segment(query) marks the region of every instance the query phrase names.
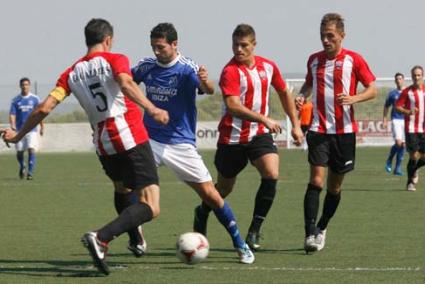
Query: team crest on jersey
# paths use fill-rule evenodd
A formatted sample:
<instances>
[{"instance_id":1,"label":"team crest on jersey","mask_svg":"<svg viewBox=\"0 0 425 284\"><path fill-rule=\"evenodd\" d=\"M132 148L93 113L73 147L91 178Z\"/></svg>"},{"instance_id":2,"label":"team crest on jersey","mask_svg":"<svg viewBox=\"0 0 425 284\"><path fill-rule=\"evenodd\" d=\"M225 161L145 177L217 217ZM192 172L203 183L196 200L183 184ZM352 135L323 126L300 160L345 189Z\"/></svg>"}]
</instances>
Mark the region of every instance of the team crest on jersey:
<instances>
[{"instance_id":1,"label":"team crest on jersey","mask_svg":"<svg viewBox=\"0 0 425 284\"><path fill-rule=\"evenodd\" d=\"M259 77L263 80L266 79L266 72L263 70L262 70L257 73L259 73Z\"/></svg>"},{"instance_id":2,"label":"team crest on jersey","mask_svg":"<svg viewBox=\"0 0 425 284\"><path fill-rule=\"evenodd\" d=\"M147 77L147 80L152 80L152 75L149 73Z\"/></svg>"},{"instance_id":3,"label":"team crest on jersey","mask_svg":"<svg viewBox=\"0 0 425 284\"><path fill-rule=\"evenodd\" d=\"M335 64L336 69L341 69L343 65L343 62L341 61L336 61Z\"/></svg>"},{"instance_id":4,"label":"team crest on jersey","mask_svg":"<svg viewBox=\"0 0 425 284\"><path fill-rule=\"evenodd\" d=\"M178 84L178 79L176 75L175 75L173 76L172 76L169 80L168 84L170 88L176 88Z\"/></svg>"}]
</instances>

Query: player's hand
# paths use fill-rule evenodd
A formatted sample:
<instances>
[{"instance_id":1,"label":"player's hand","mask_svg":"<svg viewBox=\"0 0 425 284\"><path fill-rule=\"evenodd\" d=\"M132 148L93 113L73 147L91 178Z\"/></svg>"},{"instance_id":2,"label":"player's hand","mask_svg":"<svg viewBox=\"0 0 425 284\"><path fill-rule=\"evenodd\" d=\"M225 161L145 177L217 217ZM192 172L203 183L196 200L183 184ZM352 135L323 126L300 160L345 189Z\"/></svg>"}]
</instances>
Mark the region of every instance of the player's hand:
<instances>
[{"instance_id":1,"label":"player's hand","mask_svg":"<svg viewBox=\"0 0 425 284\"><path fill-rule=\"evenodd\" d=\"M154 107L156 108L150 109L148 110L148 114L157 122L161 124L166 125L169 121L169 115L167 111L159 108Z\"/></svg>"},{"instance_id":2,"label":"player's hand","mask_svg":"<svg viewBox=\"0 0 425 284\"><path fill-rule=\"evenodd\" d=\"M384 118L383 121L383 128L386 129L388 125L388 122L386 118Z\"/></svg>"},{"instance_id":3,"label":"player's hand","mask_svg":"<svg viewBox=\"0 0 425 284\"><path fill-rule=\"evenodd\" d=\"M343 93L341 93L336 95L337 99L336 100L339 105L351 105L355 103L356 101L356 96L351 96L347 94Z\"/></svg>"},{"instance_id":4,"label":"player's hand","mask_svg":"<svg viewBox=\"0 0 425 284\"><path fill-rule=\"evenodd\" d=\"M9 145L9 143L17 143L18 141L16 138L16 131L15 131L10 128L6 128L8 129L0 129L0 134L2 137L4 142L6 143L7 147L11 147Z\"/></svg>"},{"instance_id":5,"label":"player's hand","mask_svg":"<svg viewBox=\"0 0 425 284\"><path fill-rule=\"evenodd\" d=\"M44 135L44 128L40 128L40 132L39 130L40 136L42 136Z\"/></svg>"},{"instance_id":6,"label":"player's hand","mask_svg":"<svg viewBox=\"0 0 425 284\"><path fill-rule=\"evenodd\" d=\"M418 111L419 113L419 110L416 106L414 109L410 110L410 115L415 115Z\"/></svg>"},{"instance_id":7,"label":"player's hand","mask_svg":"<svg viewBox=\"0 0 425 284\"><path fill-rule=\"evenodd\" d=\"M302 95L298 96L295 98L295 102L296 108L299 112L300 111L302 107L305 102L305 100L304 96L300 96Z\"/></svg>"},{"instance_id":8,"label":"player's hand","mask_svg":"<svg viewBox=\"0 0 425 284\"><path fill-rule=\"evenodd\" d=\"M291 134L294 141L293 142L296 146L300 146L302 143L304 139L304 135L300 127L293 127L291 130Z\"/></svg>"},{"instance_id":9,"label":"player's hand","mask_svg":"<svg viewBox=\"0 0 425 284\"><path fill-rule=\"evenodd\" d=\"M265 126L269 129L271 133L280 133L282 132L282 128L279 122L272 119L268 117L266 117L265 122L264 121Z\"/></svg>"},{"instance_id":10,"label":"player's hand","mask_svg":"<svg viewBox=\"0 0 425 284\"><path fill-rule=\"evenodd\" d=\"M198 77L200 81L201 82L206 83L208 80L208 72L205 66L200 66L198 70Z\"/></svg>"}]
</instances>

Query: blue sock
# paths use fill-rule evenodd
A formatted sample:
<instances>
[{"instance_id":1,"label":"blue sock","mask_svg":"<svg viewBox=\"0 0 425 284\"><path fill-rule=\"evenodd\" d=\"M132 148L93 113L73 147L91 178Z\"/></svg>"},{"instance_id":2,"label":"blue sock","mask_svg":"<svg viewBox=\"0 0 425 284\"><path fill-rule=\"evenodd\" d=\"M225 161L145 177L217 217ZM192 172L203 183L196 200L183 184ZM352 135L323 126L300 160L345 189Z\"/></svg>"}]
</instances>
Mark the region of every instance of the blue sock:
<instances>
[{"instance_id":1,"label":"blue sock","mask_svg":"<svg viewBox=\"0 0 425 284\"><path fill-rule=\"evenodd\" d=\"M401 169L401 165L404 158L405 149L402 145L402 147L399 147L397 153L396 164L395 169Z\"/></svg>"},{"instance_id":2,"label":"blue sock","mask_svg":"<svg viewBox=\"0 0 425 284\"><path fill-rule=\"evenodd\" d=\"M218 208L213 210L216 216L219 221L226 229L230 235L232 239L234 247L238 247L239 248L243 247L245 243L241 238L240 234L235 218L231 209L227 202L225 202L223 207L222 208Z\"/></svg>"},{"instance_id":3,"label":"blue sock","mask_svg":"<svg viewBox=\"0 0 425 284\"><path fill-rule=\"evenodd\" d=\"M387 161L391 162L393 158L398 151L399 150L396 144L394 144L391 148Z\"/></svg>"},{"instance_id":4,"label":"blue sock","mask_svg":"<svg viewBox=\"0 0 425 284\"><path fill-rule=\"evenodd\" d=\"M32 175L34 167L35 167L36 158L35 157L35 153L33 152L29 152L28 157L28 174L31 175Z\"/></svg>"},{"instance_id":5,"label":"blue sock","mask_svg":"<svg viewBox=\"0 0 425 284\"><path fill-rule=\"evenodd\" d=\"M20 151L18 151L17 154L17 158L20 168L20 170L23 170L25 166L24 163L24 152Z\"/></svg>"}]
</instances>

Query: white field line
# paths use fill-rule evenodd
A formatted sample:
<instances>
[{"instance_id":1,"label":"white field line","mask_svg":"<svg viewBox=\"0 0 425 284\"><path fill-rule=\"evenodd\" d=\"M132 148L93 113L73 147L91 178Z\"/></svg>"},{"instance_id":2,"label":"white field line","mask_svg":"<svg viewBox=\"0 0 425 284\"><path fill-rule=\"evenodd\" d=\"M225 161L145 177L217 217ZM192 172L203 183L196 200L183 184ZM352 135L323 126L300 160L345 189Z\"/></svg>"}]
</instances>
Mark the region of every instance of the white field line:
<instances>
[{"instance_id":1,"label":"white field line","mask_svg":"<svg viewBox=\"0 0 425 284\"><path fill-rule=\"evenodd\" d=\"M334 272L398 272L404 272L409 271L416 272L423 271L421 267L344 267L281 267L263 267L255 266L237 267L215 266L214 267L208 266L190 266L196 269L216 271L230 270L267 271L311 271ZM156 266L154 267L150 266L141 266L140 269L147 270L159 270L163 268Z\"/></svg>"}]
</instances>

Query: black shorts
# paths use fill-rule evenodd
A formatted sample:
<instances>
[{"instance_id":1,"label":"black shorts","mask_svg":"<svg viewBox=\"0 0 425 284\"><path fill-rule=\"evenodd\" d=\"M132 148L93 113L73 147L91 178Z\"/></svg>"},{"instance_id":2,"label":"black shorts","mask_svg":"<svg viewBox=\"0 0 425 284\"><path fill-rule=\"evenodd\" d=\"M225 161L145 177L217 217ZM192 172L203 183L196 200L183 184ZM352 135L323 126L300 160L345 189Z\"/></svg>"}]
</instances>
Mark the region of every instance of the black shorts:
<instances>
[{"instance_id":1,"label":"black shorts","mask_svg":"<svg viewBox=\"0 0 425 284\"><path fill-rule=\"evenodd\" d=\"M406 147L409 153L410 152L415 152L419 151L421 153L425 153L425 137L424 133L406 133L405 138L406 136Z\"/></svg>"},{"instance_id":2,"label":"black shorts","mask_svg":"<svg viewBox=\"0 0 425 284\"><path fill-rule=\"evenodd\" d=\"M311 125L301 125L301 129L304 134L307 134L305 133L309 130L310 126Z\"/></svg>"},{"instance_id":3,"label":"black shorts","mask_svg":"<svg viewBox=\"0 0 425 284\"><path fill-rule=\"evenodd\" d=\"M217 170L221 175L227 178L232 178L238 175L246 166L249 160L251 163L260 157L270 153L278 153L278 151L271 134L263 134L254 137L249 143L245 144L228 145L226 144L218 144L214 162Z\"/></svg>"},{"instance_id":4,"label":"black shorts","mask_svg":"<svg viewBox=\"0 0 425 284\"><path fill-rule=\"evenodd\" d=\"M149 141L140 144L125 152L107 156L99 156L99 159L107 176L114 182L123 182L124 186L133 190L140 189L152 184L159 184L157 170Z\"/></svg>"},{"instance_id":5,"label":"black shorts","mask_svg":"<svg viewBox=\"0 0 425 284\"><path fill-rule=\"evenodd\" d=\"M355 133L343 134L324 134L311 131L307 132L308 154L308 160L311 165L316 166L329 166L330 169L336 173L343 174L348 172L354 169L355 160L356 137Z\"/></svg>"}]
</instances>

